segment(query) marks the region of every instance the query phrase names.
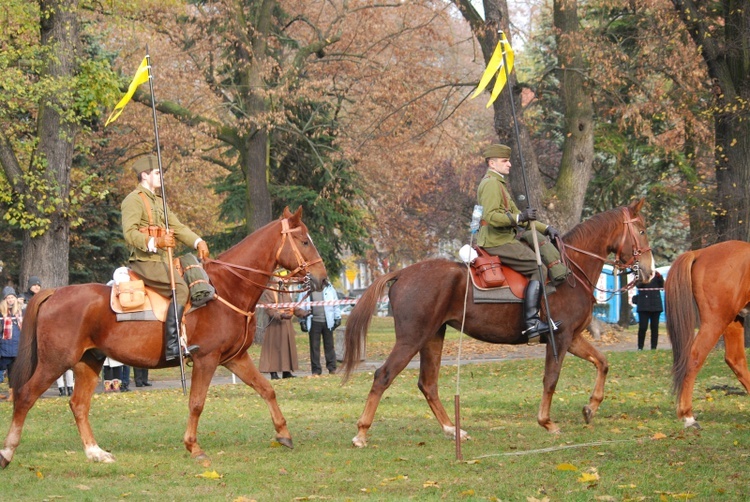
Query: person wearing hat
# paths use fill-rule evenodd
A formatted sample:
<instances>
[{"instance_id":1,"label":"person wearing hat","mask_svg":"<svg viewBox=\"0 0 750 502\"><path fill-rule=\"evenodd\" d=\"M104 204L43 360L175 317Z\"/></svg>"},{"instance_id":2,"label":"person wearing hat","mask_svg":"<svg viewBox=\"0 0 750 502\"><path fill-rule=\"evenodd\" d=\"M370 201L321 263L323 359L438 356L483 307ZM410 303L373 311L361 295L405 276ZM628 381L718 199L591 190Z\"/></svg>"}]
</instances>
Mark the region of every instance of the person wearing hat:
<instances>
[{"instance_id":1,"label":"person wearing hat","mask_svg":"<svg viewBox=\"0 0 750 502\"><path fill-rule=\"evenodd\" d=\"M168 258L167 249L175 247L177 241L197 250L198 258L202 260L209 258L209 251L206 242L181 222L173 212L169 211L169 233L165 228L164 204L160 192L162 184L157 157L152 154L137 158L132 167L140 184L123 201L121 205L123 235L130 251L129 267L143 279L144 283L166 298L170 298L172 294ZM177 321L182 317L189 293L188 286L179 274L174 274L177 312L170 305L165 325L165 359L169 361L178 358L180 347ZM185 349L184 355L188 357L200 347L193 345Z\"/></svg>"},{"instance_id":2,"label":"person wearing hat","mask_svg":"<svg viewBox=\"0 0 750 502\"><path fill-rule=\"evenodd\" d=\"M477 244L492 255L499 256L502 262L530 279L524 294L523 311L524 329L522 333L527 336L529 343L539 343L539 335L549 331L549 326L539 317L541 283L547 272L544 266L540 267L545 275L541 275L534 250L517 239L516 235L527 225L553 239L559 236L559 232L553 227L537 221L537 210L530 207L521 211L516 205L506 183L511 167L511 148L501 144L493 144L486 148L484 155L488 169L478 188L478 204L483 207L482 220L477 239ZM559 328L557 323L553 329Z\"/></svg>"},{"instance_id":3,"label":"person wearing hat","mask_svg":"<svg viewBox=\"0 0 750 502\"><path fill-rule=\"evenodd\" d=\"M284 270L277 273L277 277L272 277L258 302L267 306L263 309L266 314L265 325L261 327L265 330L259 359L258 370L263 373L269 373L272 380L278 379L281 372L281 378L295 378L294 372L298 370L298 355L296 345L296 337L292 319L293 315L303 317L307 315L307 310L300 308L269 306L275 304L292 302L292 297L285 286L283 278L288 272Z\"/></svg>"},{"instance_id":4,"label":"person wearing hat","mask_svg":"<svg viewBox=\"0 0 750 502\"><path fill-rule=\"evenodd\" d=\"M18 353L19 341L21 333L22 319L22 311L18 301L16 292L14 288L10 286L6 286L2 290L0 302L0 324L2 327L2 335L0 338L0 372L7 370L9 378L11 377L13 365ZM1 397L0 399L11 401L13 400L13 389L11 388L8 396Z\"/></svg>"},{"instance_id":5,"label":"person wearing hat","mask_svg":"<svg viewBox=\"0 0 750 502\"><path fill-rule=\"evenodd\" d=\"M26 305L30 301L33 296L41 290L41 280L36 276L30 276L28 281L27 290L23 295Z\"/></svg>"}]
</instances>

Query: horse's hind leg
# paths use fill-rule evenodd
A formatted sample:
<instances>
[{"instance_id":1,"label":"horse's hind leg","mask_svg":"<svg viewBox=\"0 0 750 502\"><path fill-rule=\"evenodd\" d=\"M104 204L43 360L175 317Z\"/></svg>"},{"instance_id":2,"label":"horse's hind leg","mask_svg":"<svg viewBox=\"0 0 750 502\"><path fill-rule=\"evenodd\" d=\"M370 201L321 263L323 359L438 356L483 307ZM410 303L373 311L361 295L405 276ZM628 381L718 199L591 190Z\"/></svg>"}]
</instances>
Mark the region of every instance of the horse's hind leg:
<instances>
[{"instance_id":1,"label":"horse's hind leg","mask_svg":"<svg viewBox=\"0 0 750 502\"><path fill-rule=\"evenodd\" d=\"M684 428L692 427L700 429L698 422L694 418L692 406L692 396L697 375L702 367L708 354L716 344L726 326L722 325L718 325L714 322L708 321L704 321L694 339L690 349L689 362L682 384L680 393L678 398L677 413L678 418L683 419ZM702 315L701 319L706 319Z\"/></svg>"},{"instance_id":2,"label":"horse's hind leg","mask_svg":"<svg viewBox=\"0 0 750 502\"><path fill-rule=\"evenodd\" d=\"M744 347L744 328L740 322L735 321L727 327L724 334L725 344L725 361L735 374L744 387L747 392L750 392L750 371L748 371L746 355Z\"/></svg>"},{"instance_id":3,"label":"horse's hind leg","mask_svg":"<svg viewBox=\"0 0 750 502\"><path fill-rule=\"evenodd\" d=\"M453 438L456 436L456 428L446 412L439 397L438 388L438 382L444 338L445 328L443 327L442 332L439 332L437 336L431 339L420 351L420 373L418 385L445 434ZM466 431L460 430L461 440L466 440L470 439Z\"/></svg>"},{"instance_id":4,"label":"horse's hind leg","mask_svg":"<svg viewBox=\"0 0 750 502\"><path fill-rule=\"evenodd\" d=\"M13 409L13 415L8 433L5 440L3 449L0 452L0 467L4 468L10 463L19 444L25 419L29 411L40 397L62 373L62 371L55 375L53 370L43 367L39 365L29 381L17 389L13 389L14 394Z\"/></svg>"},{"instance_id":5,"label":"horse's hind leg","mask_svg":"<svg viewBox=\"0 0 750 502\"><path fill-rule=\"evenodd\" d=\"M609 367L606 357L601 353L579 334L573 340L568 350L570 353L578 357L591 362L597 368L597 375L594 387L588 405L584 406L583 411L583 416L586 423L590 423L604 398L604 389Z\"/></svg>"},{"instance_id":6,"label":"horse's hind leg","mask_svg":"<svg viewBox=\"0 0 750 502\"><path fill-rule=\"evenodd\" d=\"M380 400L383 394L392 383L395 378L407 365L420 348L412 343L397 341L390 354L383 365L375 371L373 383L366 402L365 408L357 423L358 431L357 435L352 439L353 445L360 448L367 446L367 432L371 426Z\"/></svg>"},{"instance_id":7,"label":"horse's hind leg","mask_svg":"<svg viewBox=\"0 0 750 502\"><path fill-rule=\"evenodd\" d=\"M80 362L73 367L75 386L69 405L72 412L83 444L86 457L90 460L96 462L111 463L115 462L114 455L100 448L95 439L89 418L92 397L95 391L98 381L98 374L101 369L103 362L86 353Z\"/></svg>"},{"instance_id":8,"label":"horse's hind leg","mask_svg":"<svg viewBox=\"0 0 750 502\"><path fill-rule=\"evenodd\" d=\"M227 363L226 366L245 383L253 388L264 400L267 404L269 408L276 433L276 440L281 444L289 448L293 448L293 443L290 432L287 427L287 423L277 403L275 391L270 383L256 368L247 352Z\"/></svg>"}]
</instances>

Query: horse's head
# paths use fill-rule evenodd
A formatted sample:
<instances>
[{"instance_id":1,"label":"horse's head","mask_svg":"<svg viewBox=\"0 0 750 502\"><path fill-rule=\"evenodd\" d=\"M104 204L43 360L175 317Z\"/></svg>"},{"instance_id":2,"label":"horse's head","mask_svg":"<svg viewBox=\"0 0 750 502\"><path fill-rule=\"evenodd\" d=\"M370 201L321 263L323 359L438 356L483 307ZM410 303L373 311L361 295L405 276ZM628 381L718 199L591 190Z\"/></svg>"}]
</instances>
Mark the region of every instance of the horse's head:
<instances>
[{"instance_id":1,"label":"horse's head","mask_svg":"<svg viewBox=\"0 0 750 502\"><path fill-rule=\"evenodd\" d=\"M291 277L303 277L310 282L313 289L317 291L322 290L324 280L328 278L325 266L308 232L306 225L301 221L302 207L300 206L294 214L286 206L281 220L282 226L282 241L277 252L276 259L277 264L289 270Z\"/></svg>"},{"instance_id":2,"label":"horse's head","mask_svg":"<svg viewBox=\"0 0 750 502\"><path fill-rule=\"evenodd\" d=\"M617 260L622 263L622 267L628 267L638 274L640 281L649 282L655 275L655 264L646 232L646 226L644 218L640 211L646 199L640 199L623 208L624 218L624 230L617 254Z\"/></svg>"}]
</instances>

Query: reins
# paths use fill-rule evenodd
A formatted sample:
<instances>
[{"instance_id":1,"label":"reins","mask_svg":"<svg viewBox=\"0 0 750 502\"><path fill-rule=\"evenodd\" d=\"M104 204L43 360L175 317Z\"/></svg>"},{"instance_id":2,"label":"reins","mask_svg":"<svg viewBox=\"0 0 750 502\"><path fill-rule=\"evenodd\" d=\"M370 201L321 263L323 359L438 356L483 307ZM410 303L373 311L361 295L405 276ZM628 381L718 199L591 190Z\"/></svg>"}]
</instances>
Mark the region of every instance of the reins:
<instances>
[{"instance_id":1,"label":"reins","mask_svg":"<svg viewBox=\"0 0 750 502\"><path fill-rule=\"evenodd\" d=\"M297 263L297 267L289 273L289 279L285 280L289 282L297 281L301 283L309 281L307 271L310 266L322 261L322 257L310 262L306 261L295 244L294 239L287 239L288 234L299 231L301 227L290 228L288 218L283 218L281 222L282 226L281 234L282 238L274 259L274 269L287 242L289 243ZM209 258L203 261L207 264L212 263L220 266L242 280L262 289L280 292L284 291L267 286L268 281L264 284L260 284L241 274L237 270L256 273L269 278L275 276L282 277L272 272ZM237 351L229 357L222 360L220 364L224 364L238 356L247 342L250 322L255 314L255 310L243 310L221 296L217 292L215 299L246 318L243 339ZM303 279L296 279L301 272L305 275Z\"/></svg>"},{"instance_id":2,"label":"reins","mask_svg":"<svg viewBox=\"0 0 750 502\"><path fill-rule=\"evenodd\" d=\"M638 245L638 241L634 224L639 218L630 217L626 208L621 208L624 218L623 222L625 226L614 260L596 254L566 243L559 239L558 244L562 243L562 246L558 246L561 254L561 261L570 268L569 264L573 264L578 271L571 269L574 275L589 291L592 295L594 290L602 291L602 292L613 295L632 289L637 281L637 273L639 269L639 257L652 248L641 249ZM634 279L624 287L613 290L603 289L597 287L595 282L589 277L579 264L567 256L566 249L571 249L582 254L595 258L605 264L609 264L615 269L621 269L630 268L636 273L636 278ZM628 236L630 237L633 250L633 255L626 263L621 259L622 251ZM585 281L581 280L579 273L582 274Z\"/></svg>"}]
</instances>

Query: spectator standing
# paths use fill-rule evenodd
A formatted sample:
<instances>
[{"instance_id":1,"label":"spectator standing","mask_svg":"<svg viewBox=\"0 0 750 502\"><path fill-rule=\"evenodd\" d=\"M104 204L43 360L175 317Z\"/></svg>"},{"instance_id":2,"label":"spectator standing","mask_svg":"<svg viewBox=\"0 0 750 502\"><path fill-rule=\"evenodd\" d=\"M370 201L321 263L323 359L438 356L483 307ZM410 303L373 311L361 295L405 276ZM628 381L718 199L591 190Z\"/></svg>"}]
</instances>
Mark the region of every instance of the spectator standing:
<instances>
[{"instance_id":1,"label":"spectator standing","mask_svg":"<svg viewBox=\"0 0 750 502\"><path fill-rule=\"evenodd\" d=\"M127 365L123 365L122 368L120 391L123 392L128 392L129 390L131 367Z\"/></svg>"},{"instance_id":2,"label":"spectator standing","mask_svg":"<svg viewBox=\"0 0 750 502\"><path fill-rule=\"evenodd\" d=\"M30 301L32 297L42 289L42 284L40 279L36 276L30 276L27 287L27 291L23 293L24 302L27 303Z\"/></svg>"},{"instance_id":3,"label":"spectator standing","mask_svg":"<svg viewBox=\"0 0 750 502\"><path fill-rule=\"evenodd\" d=\"M310 293L310 300L313 304L306 319L306 324L309 337L311 366L311 372L314 377L322 374L322 368L320 360L320 342L322 336L323 342L326 367L330 374L336 374L337 367L333 332L341 323L340 307L334 303L330 305L314 305L314 302L335 302L339 298L331 283L327 281L322 291ZM298 300L302 301L307 293L301 293Z\"/></svg>"},{"instance_id":4,"label":"spectator standing","mask_svg":"<svg viewBox=\"0 0 750 502\"><path fill-rule=\"evenodd\" d=\"M59 393L59 396L71 396L73 392L74 384L74 376L72 370L68 368L64 374L60 376L57 380L57 384Z\"/></svg>"},{"instance_id":5,"label":"spectator standing","mask_svg":"<svg viewBox=\"0 0 750 502\"><path fill-rule=\"evenodd\" d=\"M12 385L12 369L14 361L17 357L23 317L21 308L17 300L17 294L13 287L7 286L2 289L0 304L0 321L2 321L2 337L0 337L0 372L7 370L9 385ZM1 399L13 400L13 388L10 387L9 394Z\"/></svg>"},{"instance_id":6,"label":"spectator standing","mask_svg":"<svg viewBox=\"0 0 750 502\"><path fill-rule=\"evenodd\" d=\"M643 350L644 346L646 333L649 323L651 330L651 349L656 350L658 341L658 331L659 321L663 307L661 296L661 292L664 286L664 277L658 271L650 282L646 283L641 282L637 284L638 292L633 298L633 303L636 303L639 321L638 338L638 350Z\"/></svg>"},{"instance_id":7,"label":"spectator standing","mask_svg":"<svg viewBox=\"0 0 750 502\"><path fill-rule=\"evenodd\" d=\"M289 308L267 307L265 309L268 319L262 344L259 365L259 372L270 373L271 379L279 379L278 373L282 372L282 378L292 378L296 376L292 373L298 370L298 357L295 338L295 333L292 321L293 314L303 318L309 313L305 309L288 307ZM272 279L268 284L269 289L265 290L258 303L269 304L288 303L292 302L291 294L285 290L283 280L276 281Z\"/></svg>"},{"instance_id":8,"label":"spectator standing","mask_svg":"<svg viewBox=\"0 0 750 502\"><path fill-rule=\"evenodd\" d=\"M105 393L110 392L121 392L122 374L122 369L123 363L115 360L109 357L106 357L103 367L104 391Z\"/></svg>"},{"instance_id":9,"label":"spectator standing","mask_svg":"<svg viewBox=\"0 0 750 502\"><path fill-rule=\"evenodd\" d=\"M134 367L133 370L135 382L136 387L145 387L143 386L149 387L153 385L148 380L148 368L140 368Z\"/></svg>"}]
</instances>

